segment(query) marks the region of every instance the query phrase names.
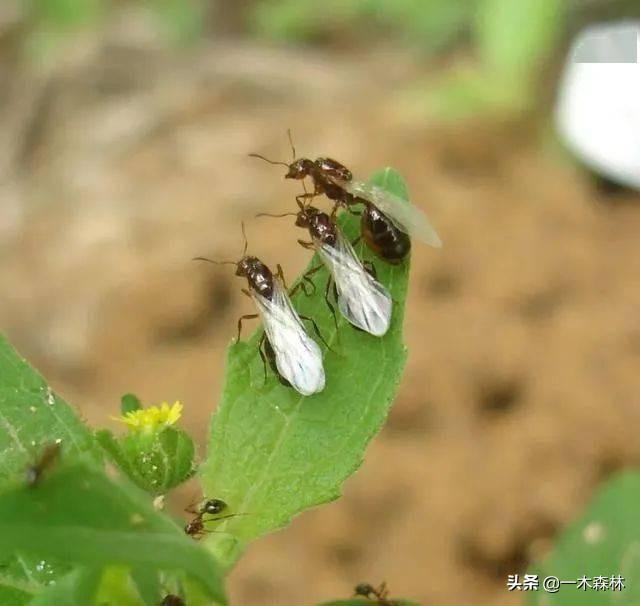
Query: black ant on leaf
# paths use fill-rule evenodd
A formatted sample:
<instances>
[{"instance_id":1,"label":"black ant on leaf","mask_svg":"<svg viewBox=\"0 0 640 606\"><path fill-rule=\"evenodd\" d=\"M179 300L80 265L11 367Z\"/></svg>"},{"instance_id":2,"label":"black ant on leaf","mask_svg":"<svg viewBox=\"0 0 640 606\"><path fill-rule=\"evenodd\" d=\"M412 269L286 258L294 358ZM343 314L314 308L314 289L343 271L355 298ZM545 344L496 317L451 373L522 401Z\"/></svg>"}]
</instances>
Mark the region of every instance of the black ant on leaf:
<instances>
[{"instance_id":1,"label":"black ant on leaf","mask_svg":"<svg viewBox=\"0 0 640 606\"><path fill-rule=\"evenodd\" d=\"M386 582L382 582L377 588L368 583L359 583L354 589L354 597L363 597L381 606L394 606L396 602L388 599L389 593Z\"/></svg>"},{"instance_id":2,"label":"black ant on leaf","mask_svg":"<svg viewBox=\"0 0 640 606\"><path fill-rule=\"evenodd\" d=\"M220 499L212 498L205 501L200 507L196 508L192 506L186 509L187 512L195 514L194 518L187 523L184 528L185 533L195 539L201 539L205 534L216 531L205 528L205 522L215 522L247 514L237 513L219 515L228 508L227 503ZM205 520L206 515L217 516Z\"/></svg>"}]
</instances>

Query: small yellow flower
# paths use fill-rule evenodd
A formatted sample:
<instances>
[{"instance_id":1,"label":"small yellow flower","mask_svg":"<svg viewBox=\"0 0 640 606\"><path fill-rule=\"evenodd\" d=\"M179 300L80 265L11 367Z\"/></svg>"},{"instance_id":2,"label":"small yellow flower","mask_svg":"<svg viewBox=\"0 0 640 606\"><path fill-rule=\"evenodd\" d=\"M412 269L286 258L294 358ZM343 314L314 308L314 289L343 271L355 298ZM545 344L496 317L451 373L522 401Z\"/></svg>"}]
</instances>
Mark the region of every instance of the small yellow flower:
<instances>
[{"instance_id":1,"label":"small yellow flower","mask_svg":"<svg viewBox=\"0 0 640 606\"><path fill-rule=\"evenodd\" d=\"M164 428L175 424L181 416L183 405L177 400L172 406L165 402L158 406L153 406L129 412L116 419L126 424L131 431L140 431L149 433L159 431Z\"/></svg>"}]
</instances>

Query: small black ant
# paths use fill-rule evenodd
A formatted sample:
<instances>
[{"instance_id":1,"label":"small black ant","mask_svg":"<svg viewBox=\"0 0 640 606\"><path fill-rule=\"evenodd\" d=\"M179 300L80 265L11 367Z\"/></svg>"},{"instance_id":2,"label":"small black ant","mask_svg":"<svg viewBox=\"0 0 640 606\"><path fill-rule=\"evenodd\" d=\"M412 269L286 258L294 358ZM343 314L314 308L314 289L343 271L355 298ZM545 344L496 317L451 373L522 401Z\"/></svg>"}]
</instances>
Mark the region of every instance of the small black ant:
<instances>
[{"instance_id":1,"label":"small black ant","mask_svg":"<svg viewBox=\"0 0 640 606\"><path fill-rule=\"evenodd\" d=\"M173 594L167 594L162 600L159 604L159 606L186 606L186 603L180 597Z\"/></svg>"},{"instance_id":2,"label":"small black ant","mask_svg":"<svg viewBox=\"0 0 640 606\"><path fill-rule=\"evenodd\" d=\"M382 582L379 587L375 588L370 583L359 583L354 589L354 596L359 597L363 597L374 602L380 606L393 606L394 602L388 600L389 591L387 587L386 582Z\"/></svg>"},{"instance_id":3,"label":"small black ant","mask_svg":"<svg viewBox=\"0 0 640 606\"><path fill-rule=\"evenodd\" d=\"M192 505L185 511L195 514L194 518L187 523L184 528L185 533L195 539L199 539L206 534L216 531L206 529L205 522L215 522L247 514L238 513L234 513L223 515L218 515L223 511L227 509L228 505L221 499L214 498L206 500L198 509L194 509ZM206 515L218 516L204 520Z\"/></svg>"},{"instance_id":4,"label":"small black ant","mask_svg":"<svg viewBox=\"0 0 640 606\"><path fill-rule=\"evenodd\" d=\"M61 446L60 440L46 444L37 460L34 464L28 466L26 470L26 482L28 487L34 487L38 485L42 479L43 475L52 467L60 456Z\"/></svg>"}]
</instances>

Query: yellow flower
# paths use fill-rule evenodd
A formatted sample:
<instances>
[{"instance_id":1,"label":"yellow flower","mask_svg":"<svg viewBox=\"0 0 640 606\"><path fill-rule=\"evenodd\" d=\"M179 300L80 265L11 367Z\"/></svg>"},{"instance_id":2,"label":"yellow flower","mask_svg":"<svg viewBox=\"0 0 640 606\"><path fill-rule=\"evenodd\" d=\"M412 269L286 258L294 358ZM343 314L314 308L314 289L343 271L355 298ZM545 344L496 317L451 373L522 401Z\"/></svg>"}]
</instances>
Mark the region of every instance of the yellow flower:
<instances>
[{"instance_id":1,"label":"yellow flower","mask_svg":"<svg viewBox=\"0 0 640 606\"><path fill-rule=\"evenodd\" d=\"M178 421L181 416L183 405L177 400L172 406L165 402L158 406L153 406L129 412L116 419L126 424L131 431L155 432L174 424Z\"/></svg>"}]
</instances>

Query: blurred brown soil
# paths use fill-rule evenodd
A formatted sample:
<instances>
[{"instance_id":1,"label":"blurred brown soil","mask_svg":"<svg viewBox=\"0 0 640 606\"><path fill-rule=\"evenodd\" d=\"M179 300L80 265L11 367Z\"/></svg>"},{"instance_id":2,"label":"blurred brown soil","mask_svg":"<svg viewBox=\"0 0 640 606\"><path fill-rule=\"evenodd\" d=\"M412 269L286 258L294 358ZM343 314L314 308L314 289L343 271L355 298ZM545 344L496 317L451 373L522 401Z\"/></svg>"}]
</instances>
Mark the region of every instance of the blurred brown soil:
<instances>
[{"instance_id":1,"label":"blurred brown soil","mask_svg":"<svg viewBox=\"0 0 640 606\"><path fill-rule=\"evenodd\" d=\"M436 128L405 116L395 94L425 72L412 58L390 48L347 56L222 42L176 57L154 47L135 45L126 36L78 46L63 63L37 71L15 67L1 112L0 235L0 325L21 351L95 424L109 424L121 394L132 390L147 402L180 399L186 404L185 424L204 447L207 422L220 394L225 346L235 333L235 318L251 308L230 271L190 263L194 254L235 258L241 247L239 221L246 218L251 250L292 276L306 264L307 254L295 245L296 229L285 220L252 221L255 212L288 210L298 189L282 180L281 170L245 157L251 151L288 159L286 128L292 128L300 154L336 156L362 175L389 163L405 174L416 202L428 210L446 245L439 251L415 245L406 327L409 361L399 398L382 433L372 444L362 468L345 486L345 498L296 518L290 528L253 544L230 578L231 603L245 606L302 605L347 595L356 581L387 581L393 592L428 605L513 605L520 599L505 590L506 577L546 551L556 533L579 513L599 484L617 469L639 463L640 326L640 196L602 193L566 160L542 146L528 125L471 124Z\"/></svg>"}]
</instances>

